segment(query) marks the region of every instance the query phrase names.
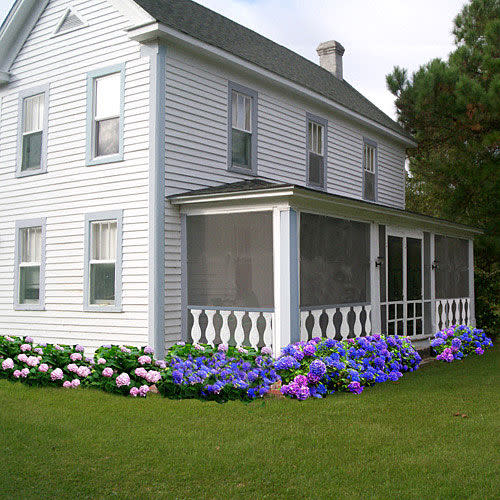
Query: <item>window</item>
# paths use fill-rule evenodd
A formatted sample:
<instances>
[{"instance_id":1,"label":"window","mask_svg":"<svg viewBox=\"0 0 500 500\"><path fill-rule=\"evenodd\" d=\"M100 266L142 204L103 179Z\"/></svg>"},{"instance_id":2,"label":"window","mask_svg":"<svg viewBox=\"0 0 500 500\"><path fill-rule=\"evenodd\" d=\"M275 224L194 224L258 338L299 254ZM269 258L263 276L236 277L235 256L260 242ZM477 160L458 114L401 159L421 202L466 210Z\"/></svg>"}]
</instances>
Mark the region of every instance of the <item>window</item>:
<instances>
[{"instance_id":1,"label":"window","mask_svg":"<svg viewBox=\"0 0 500 500\"><path fill-rule=\"evenodd\" d=\"M323 188L326 186L326 152L327 148L326 144L327 134L327 121L317 117L308 114L307 119L307 184L311 186Z\"/></svg>"},{"instance_id":2,"label":"window","mask_svg":"<svg viewBox=\"0 0 500 500\"><path fill-rule=\"evenodd\" d=\"M86 231L85 294L85 309L90 310L109 310L116 311L121 309L121 254L122 238L121 234L122 212L108 212L87 216Z\"/></svg>"},{"instance_id":3,"label":"window","mask_svg":"<svg viewBox=\"0 0 500 500\"><path fill-rule=\"evenodd\" d=\"M257 138L257 94L252 90L242 87L239 84L229 83L229 165L230 169L244 173L256 173Z\"/></svg>"},{"instance_id":4,"label":"window","mask_svg":"<svg viewBox=\"0 0 500 500\"><path fill-rule=\"evenodd\" d=\"M114 67L89 73L88 78L88 106L89 104L87 131L87 165L93 165L123 160L123 116L124 94L124 65L119 65Z\"/></svg>"},{"instance_id":5,"label":"window","mask_svg":"<svg viewBox=\"0 0 500 500\"><path fill-rule=\"evenodd\" d=\"M365 138L363 148L363 199L371 201L376 201L376 188L377 166L377 148L376 144L366 139Z\"/></svg>"},{"instance_id":6,"label":"window","mask_svg":"<svg viewBox=\"0 0 500 500\"><path fill-rule=\"evenodd\" d=\"M28 221L21 221L16 223L15 282L15 292L14 305L15 309L19 309L40 310L44 308L44 279L45 257L45 219L36 219Z\"/></svg>"},{"instance_id":7,"label":"window","mask_svg":"<svg viewBox=\"0 0 500 500\"><path fill-rule=\"evenodd\" d=\"M48 116L48 86L45 86L21 92L19 99L19 124L17 176L25 176L46 172L46 159Z\"/></svg>"}]
</instances>

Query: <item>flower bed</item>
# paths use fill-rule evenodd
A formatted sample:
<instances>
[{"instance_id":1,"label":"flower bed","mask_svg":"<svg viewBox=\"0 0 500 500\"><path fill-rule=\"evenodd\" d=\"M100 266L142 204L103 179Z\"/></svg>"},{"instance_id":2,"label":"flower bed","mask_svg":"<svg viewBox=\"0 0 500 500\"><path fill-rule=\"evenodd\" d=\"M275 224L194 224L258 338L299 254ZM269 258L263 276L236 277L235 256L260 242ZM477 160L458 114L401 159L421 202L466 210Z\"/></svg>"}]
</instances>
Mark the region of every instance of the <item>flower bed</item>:
<instances>
[{"instance_id":1,"label":"flower bed","mask_svg":"<svg viewBox=\"0 0 500 500\"><path fill-rule=\"evenodd\" d=\"M418 368L420 357L407 338L374 336L340 341L319 338L286 346L278 359L273 359L269 347L259 351L222 345L216 347L179 343L169 349L164 360L155 360L151 347L101 346L92 358L84 356L83 347L52 344L35 344L32 338L0 337L0 376L34 385L51 385L75 388L81 385L119 394L145 397L152 388L169 398L199 398L222 402L233 399L248 401L264 396L276 384L284 395L302 400L312 397L322 397L340 390L358 394L367 386L382 382L398 380L404 372Z\"/></svg>"},{"instance_id":2,"label":"flower bed","mask_svg":"<svg viewBox=\"0 0 500 500\"><path fill-rule=\"evenodd\" d=\"M283 355L274 364L284 383L282 390L283 394L302 400L312 397L320 397L340 391L360 394L365 387L390 380L397 381L405 371L413 371L418 368L421 358L417 351L413 348L409 339L401 337L386 337L379 335L339 341L328 339L324 340L317 338L307 342L301 342L287 346L283 351Z\"/></svg>"},{"instance_id":3,"label":"flower bed","mask_svg":"<svg viewBox=\"0 0 500 500\"><path fill-rule=\"evenodd\" d=\"M431 341L431 349L436 356L437 360L449 362L462 359L472 353L482 355L486 349L492 346L492 340L488 338L483 330L469 327L465 325L459 325L444 329L438 332Z\"/></svg>"}]
</instances>

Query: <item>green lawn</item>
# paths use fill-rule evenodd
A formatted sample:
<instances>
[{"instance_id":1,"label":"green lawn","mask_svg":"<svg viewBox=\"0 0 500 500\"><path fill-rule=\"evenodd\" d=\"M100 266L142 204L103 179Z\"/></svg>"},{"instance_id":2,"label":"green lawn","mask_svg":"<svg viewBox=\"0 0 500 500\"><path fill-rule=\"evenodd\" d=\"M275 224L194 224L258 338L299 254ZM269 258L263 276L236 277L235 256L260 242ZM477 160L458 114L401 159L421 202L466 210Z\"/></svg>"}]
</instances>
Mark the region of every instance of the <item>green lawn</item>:
<instances>
[{"instance_id":1,"label":"green lawn","mask_svg":"<svg viewBox=\"0 0 500 500\"><path fill-rule=\"evenodd\" d=\"M360 396L340 394L321 400L270 400L248 404L232 402L223 405L190 400L172 401L156 396L145 399L130 399L89 390L38 389L0 380L0 498L7 498L272 498L364 498L432 499L441 498L499 499L500 418L499 345L482 356L451 364L430 363L415 373L406 374L398 383L386 383L367 389Z\"/></svg>"}]
</instances>

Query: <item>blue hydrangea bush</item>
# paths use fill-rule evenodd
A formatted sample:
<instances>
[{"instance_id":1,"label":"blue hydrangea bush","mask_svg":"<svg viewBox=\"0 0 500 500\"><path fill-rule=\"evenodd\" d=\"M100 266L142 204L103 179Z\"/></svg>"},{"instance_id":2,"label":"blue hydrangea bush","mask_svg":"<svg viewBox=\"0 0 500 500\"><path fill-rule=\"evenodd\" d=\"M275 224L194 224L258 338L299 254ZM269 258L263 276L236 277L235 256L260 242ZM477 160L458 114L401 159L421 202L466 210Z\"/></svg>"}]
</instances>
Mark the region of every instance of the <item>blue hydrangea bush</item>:
<instances>
[{"instance_id":1,"label":"blue hydrangea bush","mask_svg":"<svg viewBox=\"0 0 500 500\"><path fill-rule=\"evenodd\" d=\"M485 333L482 329L476 329L462 324L457 326L451 326L436 333L430 343L431 349L437 360L451 362L462 359L470 354L482 355L485 349L492 347L492 341Z\"/></svg>"},{"instance_id":2,"label":"blue hydrangea bush","mask_svg":"<svg viewBox=\"0 0 500 500\"><path fill-rule=\"evenodd\" d=\"M342 341L316 338L309 341L292 344L283 349L283 355L275 362L275 368L284 384L280 390L285 395L302 400L312 397L322 398L326 395L341 391L358 394L362 392L364 387L387 381L397 381L404 372L416 370L422 358L413 347L409 339L404 337L386 337L379 335L350 339Z\"/></svg>"},{"instance_id":3,"label":"blue hydrangea bush","mask_svg":"<svg viewBox=\"0 0 500 500\"><path fill-rule=\"evenodd\" d=\"M236 348L221 344L215 349L209 346L197 345L193 347L181 343L170 350L166 358L167 366L162 375L162 379L157 386L160 393L166 397L179 399L190 398L198 398L223 402L236 399L247 401L263 396L269 392L272 385L281 379L276 371L270 349L264 348L260 353L242 348Z\"/></svg>"}]
</instances>

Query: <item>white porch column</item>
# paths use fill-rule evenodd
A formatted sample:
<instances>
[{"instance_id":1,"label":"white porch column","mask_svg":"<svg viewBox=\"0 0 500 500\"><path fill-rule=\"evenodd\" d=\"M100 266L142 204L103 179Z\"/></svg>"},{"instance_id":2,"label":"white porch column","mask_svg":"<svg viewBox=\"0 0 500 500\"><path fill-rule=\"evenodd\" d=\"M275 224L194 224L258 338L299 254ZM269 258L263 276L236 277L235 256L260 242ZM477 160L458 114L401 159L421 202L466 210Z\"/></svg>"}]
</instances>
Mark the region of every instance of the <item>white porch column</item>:
<instances>
[{"instance_id":1,"label":"white porch column","mask_svg":"<svg viewBox=\"0 0 500 500\"><path fill-rule=\"evenodd\" d=\"M298 341L300 333L299 328L300 317L299 310L299 289L298 236L298 215L296 211L290 208L273 208L273 215L274 289L275 319L273 329L273 350L275 356L279 355L281 348L292 342Z\"/></svg>"},{"instance_id":2,"label":"white porch column","mask_svg":"<svg viewBox=\"0 0 500 500\"><path fill-rule=\"evenodd\" d=\"M436 315L436 300L435 279L436 269L434 268L435 256L435 234L430 232L430 264L431 268L430 273L430 285L431 317L431 322L432 334L436 333L438 330Z\"/></svg>"},{"instance_id":3,"label":"white porch column","mask_svg":"<svg viewBox=\"0 0 500 500\"><path fill-rule=\"evenodd\" d=\"M371 309L371 315L372 333L381 333L380 293L380 272L379 267L376 266L376 262L379 256L379 228L377 223L370 223L370 283Z\"/></svg>"},{"instance_id":4,"label":"white porch column","mask_svg":"<svg viewBox=\"0 0 500 500\"><path fill-rule=\"evenodd\" d=\"M468 243L468 261L469 269L468 267L469 275L469 295L470 299L469 306L469 322L471 326L476 327L475 308L475 301L474 278L474 242L471 238Z\"/></svg>"}]
</instances>

